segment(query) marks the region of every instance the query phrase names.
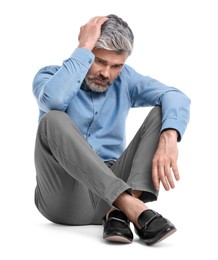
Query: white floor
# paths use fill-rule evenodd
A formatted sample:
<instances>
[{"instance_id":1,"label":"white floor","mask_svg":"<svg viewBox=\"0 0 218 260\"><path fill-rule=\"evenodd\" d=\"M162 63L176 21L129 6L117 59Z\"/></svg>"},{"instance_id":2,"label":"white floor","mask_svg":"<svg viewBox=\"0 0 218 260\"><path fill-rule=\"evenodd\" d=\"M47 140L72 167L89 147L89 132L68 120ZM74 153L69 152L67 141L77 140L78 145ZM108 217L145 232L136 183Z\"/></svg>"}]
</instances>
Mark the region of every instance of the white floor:
<instances>
[{"instance_id":1,"label":"white floor","mask_svg":"<svg viewBox=\"0 0 218 260\"><path fill-rule=\"evenodd\" d=\"M217 200L218 196L217 189L217 144L217 89L218 85L217 74L218 47L217 28L217 5L215 0L185 0L181 1L169 0L142 1L134 4L127 1L112 0L104 3L100 0L87 1L81 0L77 4L69 0L58 1L52 0L12 0L0 2L1 45L0 52L0 80L1 98L0 105L1 119L0 134L1 138L0 149L0 259L5 260L20 259L24 260L89 259L117 259L170 260L203 259L218 260L217 240L218 226ZM52 64L59 64L71 54L77 45L77 38L80 26L93 16L109 14L114 13L119 15L129 22L135 34L135 49L128 63L142 73L158 79L164 83L178 87L190 96L192 100L190 123L182 141L179 145L179 166L181 178L175 189L168 192L161 190L158 202L148 205L171 220L178 229L176 233L156 246L149 247L140 243L136 235L133 243L129 245L108 244L102 238L102 226L69 227L52 224L39 214L34 205L35 172L33 158L34 142L37 125L38 109L32 94L32 81L36 72L40 67ZM142 110L133 109L127 123L128 142L141 123L146 113Z\"/></svg>"},{"instance_id":2,"label":"white floor","mask_svg":"<svg viewBox=\"0 0 218 260\"><path fill-rule=\"evenodd\" d=\"M176 259L180 260L189 259L217 259L216 242L216 234L213 230L213 224L211 222L210 212L204 215L196 214L196 211L187 212L184 210L181 215L177 214L174 215L174 220L177 225L178 231L173 235L155 246L150 247L140 243L136 235L132 244L125 245L108 243L102 240L102 226L93 226L73 227L56 225L48 222L40 216L31 206L24 212L16 212L10 211L10 214L15 214L9 221L5 222L1 228L1 249L0 253L1 259L23 259L28 260L43 259L84 259L88 258L100 260L101 259L121 258L128 259Z\"/></svg>"}]
</instances>

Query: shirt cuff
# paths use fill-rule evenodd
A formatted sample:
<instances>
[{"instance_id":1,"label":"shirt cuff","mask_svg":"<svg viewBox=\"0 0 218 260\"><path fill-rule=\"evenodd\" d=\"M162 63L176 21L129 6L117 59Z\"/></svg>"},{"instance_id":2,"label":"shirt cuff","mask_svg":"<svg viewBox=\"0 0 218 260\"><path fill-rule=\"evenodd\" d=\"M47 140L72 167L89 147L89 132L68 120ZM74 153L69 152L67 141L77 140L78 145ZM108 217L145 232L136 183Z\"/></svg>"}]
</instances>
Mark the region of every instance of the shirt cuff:
<instances>
[{"instance_id":1,"label":"shirt cuff","mask_svg":"<svg viewBox=\"0 0 218 260\"><path fill-rule=\"evenodd\" d=\"M173 129L177 131L178 133L178 142L180 142L185 131L185 128L183 124L179 121L175 119L169 119L165 120L162 124L161 132L163 132L165 130L169 129Z\"/></svg>"}]
</instances>

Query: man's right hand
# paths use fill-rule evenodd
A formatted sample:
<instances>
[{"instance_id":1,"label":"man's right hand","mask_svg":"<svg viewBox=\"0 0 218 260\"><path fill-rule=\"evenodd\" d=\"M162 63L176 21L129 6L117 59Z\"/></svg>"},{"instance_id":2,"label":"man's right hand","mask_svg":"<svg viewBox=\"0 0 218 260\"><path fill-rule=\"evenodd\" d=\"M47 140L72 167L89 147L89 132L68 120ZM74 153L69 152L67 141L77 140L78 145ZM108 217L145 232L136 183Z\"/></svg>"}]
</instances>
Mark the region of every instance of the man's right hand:
<instances>
[{"instance_id":1,"label":"man's right hand","mask_svg":"<svg viewBox=\"0 0 218 260\"><path fill-rule=\"evenodd\" d=\"M103 24L108 18L109 17L101 16L95 16L97 17L93 17L89 22L82 26L81 26L79 35L78 37L79 43L78 47L87 49L90 51L92 51L97 41L100 36L101 32L101 27Z\"/></svg>"}]
</instances>

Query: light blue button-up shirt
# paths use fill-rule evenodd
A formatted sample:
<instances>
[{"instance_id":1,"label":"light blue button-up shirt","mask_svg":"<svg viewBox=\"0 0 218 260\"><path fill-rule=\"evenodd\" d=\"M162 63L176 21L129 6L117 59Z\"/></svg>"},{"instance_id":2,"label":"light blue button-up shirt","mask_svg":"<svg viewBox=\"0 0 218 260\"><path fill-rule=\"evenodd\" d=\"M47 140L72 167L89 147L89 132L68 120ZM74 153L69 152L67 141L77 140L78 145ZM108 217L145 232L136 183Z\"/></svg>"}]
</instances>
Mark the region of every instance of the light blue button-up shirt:
<instances>
[{"instance_id":1,"label":"light blue button-up shirt","mask_svg":"<svg viewBox=\"0 0 218 260\"><path fill-rule=\"evenodd\" d=\"M73 53L70 58L64 61L62 66L48 66L39 70L33 81L33 92L39 106L40 118L47 112L51 110L56 110L65 111L71 118L93 149L104 161L111 160L116 160L124 150L126 145L125 129L126 119L130 108L136 107L161 106L162 110L162 127L161 131L168 128L176 129L179 133L179 141L182 137L189 121L189 112L190 100L186 95L176 88L167 86L156 80L138 73L128 65L124 65L121 72L107 91L103 93L93 92L84 88L83 81L94 60L93 53L83 48L77 48Z\"/></svg>"}]
</instances>

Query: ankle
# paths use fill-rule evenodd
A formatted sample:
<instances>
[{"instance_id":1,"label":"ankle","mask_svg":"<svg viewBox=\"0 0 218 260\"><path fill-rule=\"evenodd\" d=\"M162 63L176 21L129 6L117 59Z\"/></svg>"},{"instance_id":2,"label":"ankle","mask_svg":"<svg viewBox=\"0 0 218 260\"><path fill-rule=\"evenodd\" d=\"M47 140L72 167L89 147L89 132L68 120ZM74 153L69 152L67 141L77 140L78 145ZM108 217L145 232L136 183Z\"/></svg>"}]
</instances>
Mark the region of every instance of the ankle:
<instances>
[{"instance_id":1,"label":"ankle","mask_svg":"<svg viewBox=\"0 0 218 260\"><path fill-rule=\"evenodd\" d=\"M138 228L140 228L140 227L138 223L138 218L140 214L148 208L144 203L144 202L132 196L127 193L122 193L117 199L114 203L115 206L121 210L134 225Z\"/></svg>"},{"instance_id":2,"label":"ankle","mask_svg":"<svg viewBox=\"0 0 218 260\"><path fill-rule=\"evenodd\" d=\"M138 199L135 200L137 200L135 204L135 206L134 204L131 213L130 211L129 217L128 215L130 221L138 228L141 228L138 222L138 219L141 213L146 210L149 209L144 203L144 202Z\"/></svg>"},{"instance_id":3,"label":"ankle","mask_svg":"<svg viewBox=\"0 0 218 260\"><path fill-rule=\"evenodd\" d=\"M133 192L133 196L139 199L141 196L143 192L138 190L134 190Z\"/></svg>"},{"instance_id":4,"label":"ankle","mask_svg":"<svg viewBox=\"0 0 218 260\"><path fill-rule=\"evenodd\" d=\"M114 208L112 208L107 212L106 217L106 221L108 218L110 213L118 209Z\"/></svg>"}]
</instances>

